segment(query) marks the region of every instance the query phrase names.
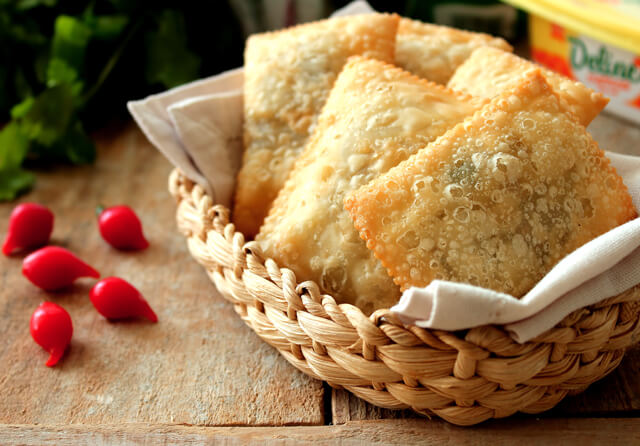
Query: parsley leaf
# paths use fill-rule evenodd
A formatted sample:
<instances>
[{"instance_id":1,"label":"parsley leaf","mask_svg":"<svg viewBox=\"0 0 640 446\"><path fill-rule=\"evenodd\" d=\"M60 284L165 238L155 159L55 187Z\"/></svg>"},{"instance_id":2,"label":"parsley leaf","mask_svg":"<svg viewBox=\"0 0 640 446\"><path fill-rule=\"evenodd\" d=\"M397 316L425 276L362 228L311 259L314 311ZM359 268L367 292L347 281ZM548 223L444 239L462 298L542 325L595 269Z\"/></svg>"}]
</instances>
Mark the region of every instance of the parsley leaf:
<instances>
[{"instance_id":1,"label":"parsley leaf","mask_svg":"<svg viewBox=\"0 0 640 446\"><path fill-rule=\"evenodd\" d=\"M74 113L74 103L75 99L73 89L69 84L63 82L46 90L34 99L28 99L12 109L12 113L15 121L10 124L17 126L21 134L28 138L30 145L29 151L31 159L66 161L76 164L83 164L93 162L96 155L95 146L84 130L82 124ZM4 144L0 140L0 147Z\"/></svg>"},{"instance_id":2,"label":"parsley leaf","mask_svg":"<svg viewBox=\"0 0 640 446\"><path fill-rule=\"evenodd\" d=\"M81 94L84 85L83 82L78 80L78 72L74 68L70 66L62 59L54 58L49 63L46 75L48 87L54 87L61 84L66 84L70 86L73 95L77 97Z\"/></svg>"},{"instance_id":3,"label":"parsley leaf","mask_svg":"<svg viewBox=\"0 0 640 446\"><path fill-rule=\"evenodd\" d=\"M11 110L11 114L12 118L17 119L24 117L28 112L32 106L34 101L33 97L29 96L24 100L20 103L16 104Z\"/></svg>"},{"instance_id":4,"label":"parsley leaf","mask_svg":"<svg viewBox=\"0 0 640 446\"><path fill-rule=\"evenodd\" d=\"M54 33L51 52L52 59L60 59L64 61L78 72L83 71L86 50L92 34L91 29L84 23L74 17L62 15L56 19L54 27Z\"/></svg>"},{"instance_id":5,"label":"parsley leaf","mask_svg":"<svg viewBox=\"0 0 640 446\"><path fill-rule=\"evenodd\" d=\"M63 83L47 89L32 101L27 110L20 110L22 116L18 121L23 132L27 135L29 139L38 143L44 146L51 146L57 141L66 133L70 123L74 108L74 98L72 89L68 84Z\"/></svg>"},{"instance_id":6,"label":"parsley leaf","mask_svg":"<svg viewBox=\"0 0 640 446\"><path fill-rule=\"evenodd\" d=\"M0 200L11 200L15 199L17 195L31 187L35 181L34 175L21 169L20 166L26 156L29 146L28 138L21 132L17 123L13 122L4 127L0 132Z\"/></svg>"},{"instance_id":7,"label":"parsley leaf","mask_svg":"<svg viewBox=\"0 0 640 446\"><path fill-rule=\"evenodd\" d=\"M53 7L57 2L57 0L18 0L15 5L17 10L22 11L26 11L40 6Z\"/></svg>"},{"instance_id":8,"label":"parsley leaf","mask_svg":"<svg viewBox=\"0 0 640 446\"><path fill-rule=\"evenodd\" d=\"M186 29L182 13L175 10L164 10L157 19L157 29L147 35L146 44L147 48L146 79L151 84L159 83L167 87L173 87L189 81L195 79L199 73L200 59L187 48Z\"/></svg>"},{"instance_id":9,"label":"parsley leaf","mask_svg":"<svg viewBox=\"0 0 640 446\"><path fill-rule=\"evenodd\" d=\"M0 170L15 168L20 166L25 158L29 148L29 141L16 122L11 122L0 131Z\"/></svg>"},{"instance_id":10,"label":"parsley leaf","mask_svg":"<svg viewBox=\"0 0 640 446\"><path fill-rule=\"evenodd\" d=\"M94 37L101 40L113 40L120 36L123 31L130 21L127 16L118 14L110 15L95 15L89 11L84 15L84 22L92 31Z\"/></svg>"},{"instance_id":11,"label":"parsley leaf","mask_svg":"<svg viewBox=\"0 0 640 446\"><path fill-rule=\"evenodd\" d=\"M20 168L13 168L11 169L6 169L0 170L0 201L14 200L19 195L32 187L35 181L35 175Z\"/></svg>"},{"instance_id":12,"label":"parsley leaf","mask_svg":"<svg viewBox=\"0 0 640 446\"><path fill-rule=\"evenodd\" d=\"M92 163L96 157L96 153L95 146L92 141L86 133L80 121L76 121L66 134L60 141L61 148L66 158L73 164L85 164Z\"/></svg>"},{"instance_id":13,"label":"parsley leaf","mask_svg":"<svg viewBox=\"0 0 640 446\"><path fill-rule=\"evenodd\" d=\"M44 167L55 161L77 164L93 162L97 151L85 129L103 125L115 116L126 114L125 101L133 97L139 97L241 64L243 39L241 26L227 2L184 2L178 5L171 2L148 2L140 0L105 0L85 2L65 2L58 0L0 0L0 201L13 198L32 184L35 176L23 169L26 164L36 163Z\"/></svg>"}]
</instances>

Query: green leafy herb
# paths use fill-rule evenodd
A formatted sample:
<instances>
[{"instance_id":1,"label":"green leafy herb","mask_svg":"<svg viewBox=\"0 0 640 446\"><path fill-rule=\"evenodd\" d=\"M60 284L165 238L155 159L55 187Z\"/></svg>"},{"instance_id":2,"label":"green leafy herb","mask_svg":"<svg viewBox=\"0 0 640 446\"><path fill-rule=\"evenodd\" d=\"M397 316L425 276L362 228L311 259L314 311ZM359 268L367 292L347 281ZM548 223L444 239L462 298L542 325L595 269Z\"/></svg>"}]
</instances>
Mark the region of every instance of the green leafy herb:
<instances>
[{"instance_id":1,"label":"green leafy herb","mask_svg":"<svg viewBox=\"0 0 640 446\"><path fill-rule=\"evenodd\" d=\"M57 0L18 0L16 6L16 10L26 11L34 8L40 6L46 6L50 7L54 6L57 2Z\"/></svg>"},{"instance_id":2,"label":"green leafy herb","mask_svg":"<svg viewBox=\"0 0 640 446\"><path fill-rule=\"evenodd\" d=\"M78 72L72 67L67 64L67 62L62 59L53 58L50 62L47 69L46 78L48 87L55 87L61 85L69 85L74 96L79 96L83 88L83 82L78 79Z\"/></svg>"},{"instance_id":3,"label":"green leafy herb","mask_svg":"<svg viewBox=\"0 0 640 446\"><path fill-rule=\"evenodd\" d=\"M94 37L103 40L112 40L121 36L121 34L129 22L129 18L127 16L119 14L97 16L88 10L84 16L84 20L91 30Z\"/></svg>"},{"instance_id":4,"label":"green leafy herb","mask_svg":"<svg viewBox=\"0 0 640 446\"><path fill-rule=\"evenodd\" d=\"M84 66L84 59L88 44L92 34L91 29L85 24L79 20L73 17L62 15L57 18L54 27L54 33L51 52L51 57L55 59L60 59L64 61L71 67L77 71L81 71Z\"/></svg>"},{"instance_id":5,"label":"green leafy herb","mask_svg":"<svg viewBox=\"0 0 640 446\"><path fill-rule=\"evenodd\" d=\"M200 63L198 57L187 49L186 30L183 17L178 11L166 10L157 18L158 29L147 35L147 52L146 75L147 79L150 84L158 83L171 87L187 82L197 76Z\"/></svg>"},{"instance_id":6,"label":"green leafy herb","mask_svg":"<svg viewBox=\"0 0 640 446\"><path fill-rule=\"evenodd\" d=\"M0 170L13 169L20 166L27 153L29 146L28 138L21 132L18 123L12 122L3 128L0 132Z\"/></svg>"},{"instance_id":7,"label":"green leafy herb","mask_svg":"<svg viewBox=\"0 0 640 446\"><path fill-rule=\"evenodd\" d=\"M67 83L63 83L47 89L36 98L30 101L30 105L27 111L21 110L22 117L18 118L18 122L22 130L29 140L45 146L51 146L61 138L67 131L74 110L74 99L71 87ZM22 107L27 108L23 102Z\"/></svg>"},{"instance_id":8,"label":"green leafy herb","mask_svg":"<svg viewBox=\"0 0 640 446\"><path fill-rule=\"evenodd\" d=\"M20 131L19 126L13 122L3 128L0 132L0 200L13 200L18 194L31 187L35 180L34 175L21 169L20 167L29 147L28 138Z\"/></svg>"},{"instance_id":9,"label":"green leafy herb","mask_svg":"<svg viewBox=\"0 0 640 446\"><path fill-rule=\"evenodd\" d=\"M96 152L95 147L92 141L86 133L80 121L76 121L74 125L69 129L64 138L60 141L64 154L72 164L85 164L93 162L96 157Z\"/></svg>"},{"instance_id":10,"label":"green leafy herb","mask_svg":"<svg viewBox=\"0 0 640 446\"><path fill-rule=\"evenodd\" d=\"M148 2L140 0L93 0L89 2L64 2L57 0L0 0L0 200L10 200L33 185L35 177L25 169L57 163L83 164L93 162L97 151L87 131L106 124L113 116L126 113L125 100L136 98L241 64L243 41L242 31L227 2L188 2L177 6L170 2Z\"/></svg>"},{"instance_id":11,"label":"green leafy herb","mask_svg":"<svg viewBox=\"0 0 640 446\"><path fill-rule=\"evenodd\" d=\"M0 170L0 201L7 201L15 199L18 195L32 187L35 182L35 177L32 173L19 168L15 168L11 169L6 169Z\"/></svg>"}]
</instances>

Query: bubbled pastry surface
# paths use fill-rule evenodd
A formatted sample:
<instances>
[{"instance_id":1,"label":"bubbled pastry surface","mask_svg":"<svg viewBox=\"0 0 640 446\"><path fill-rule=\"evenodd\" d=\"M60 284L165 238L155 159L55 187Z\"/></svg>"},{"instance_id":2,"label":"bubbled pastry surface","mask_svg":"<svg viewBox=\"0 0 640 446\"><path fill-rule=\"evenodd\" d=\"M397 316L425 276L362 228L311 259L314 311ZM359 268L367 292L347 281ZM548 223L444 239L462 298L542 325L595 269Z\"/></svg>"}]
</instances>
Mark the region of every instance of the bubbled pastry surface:
<instances>
[{"instance_id":1,"label":"bubbled pastry surface","mask_svg":"<svg viewBox=\"0 0 640 446\"><path fill-rule=\"evenodd\" d=\"M322 107L337 76L350 56L362 55L390 62L394 60L395 36L399 18L395 15L377 14L364 15L330 19L275 32L252 35L247 41L244 71L244 153L242 166L237 181L233 220L239 230L248 236L254 236L262 223L273 200L285 182L294 161L298 157L312 132Z\"/></svg>"},{"instance_id":2,"label":"bubbled pastry surface","mask_svg":"<svg viewBox=\"0 0 640 446\"><path fill-rule=\"evenodd\" d=\"M563 111L544 76L537 69L527 73L516 88L504 94L408 160L349 196L345 204L362 236L401 287L425 286L435 279L469 283L520 297L532 288L561 258L597 236L637 216L626 188L603 153L581 125Z\"/></svg>"},{"instance_id":3,"label":"bubbled pastry surface","mask_svg":"<svg viewBox=\"0 0 640 446\"><path fill-rule=\"evenodd\" d=\"M496 48L483 47L474 50L470 57L457 69L448 84L449 88L465 92L480 97L492 98L515 87L521 82L522 76L532 69L538 68L536 64L509 53ZM594 119L607 104L609 100L603 95L580 83L547 69L539 68L559 99L560 106L565 110L575 115L579 122L586 126Z\"/></svg>"},{"instance_id":4,"label":"bubbled pastry surface","mask_svg":"<svg viewBox=\"0 0 640 446\"><path fill-rule=\"evenodd\" d=\"M319 120L318 127L272 207L257 238L267 255L295 272L298 280L313 280L339 301L355 304L366 312L391 305L397 301L400 292L383 267L360 238L343 205L345 195L377 177L421 149L478 109L484 102L448 90L443 87L418 78L400 69L376 60L353 57L338 78Z\"/></svg>"},{"instance_id":5,"label":"bubbled pastry surface","mask_svg":"<svg viewBox=\"0 0 640 446\"><path fill-rule=\"evenodd\" d=\"M499 48L505 51L512 51L512 47L504 40L487 34L465 31L453 28L431 24L405 18L400 18L396 42L395 56L397 65L418 76L440 84L446 84L456 69L470 56L474 49L485 46Z\"/></svg>"}]
</instances>

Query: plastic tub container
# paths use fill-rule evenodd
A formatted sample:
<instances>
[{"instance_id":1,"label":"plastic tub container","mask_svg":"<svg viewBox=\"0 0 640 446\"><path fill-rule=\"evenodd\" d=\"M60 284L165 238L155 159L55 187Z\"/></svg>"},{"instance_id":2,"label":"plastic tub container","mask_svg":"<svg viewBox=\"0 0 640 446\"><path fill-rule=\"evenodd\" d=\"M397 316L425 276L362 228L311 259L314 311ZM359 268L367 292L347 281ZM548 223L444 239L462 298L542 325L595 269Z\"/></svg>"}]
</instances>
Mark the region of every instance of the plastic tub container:
<instances>
[{"instance_id":1,"label":"plastic tub container","mask_svg":"<svg viewBox=\"0 0 640 446\"><path fill-rule=\"evenodd\" d=\"M640 124L640 2L635 0L538 0L534 2L525 0L506 0L506 2L522 8L529 13L529 34L532 59L537 62L576 80L608 96L611 100L605 110L624 118Z\"/></svg>"}]
</instances>

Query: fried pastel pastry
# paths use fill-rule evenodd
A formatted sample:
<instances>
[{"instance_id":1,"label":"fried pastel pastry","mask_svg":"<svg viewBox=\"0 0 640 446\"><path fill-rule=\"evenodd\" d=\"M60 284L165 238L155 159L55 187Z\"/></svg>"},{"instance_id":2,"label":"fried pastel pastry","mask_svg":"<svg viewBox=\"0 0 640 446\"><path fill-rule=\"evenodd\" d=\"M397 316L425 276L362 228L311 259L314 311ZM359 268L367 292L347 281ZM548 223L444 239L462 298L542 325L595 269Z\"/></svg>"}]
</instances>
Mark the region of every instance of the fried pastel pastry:
<instances>
[{"instance_id":1,"label":"fried pastel pastry","mask_svg":"<svg viewBox=\"0 0 640 446\"><path fill-rule=\"evenodd\" d=\"M289 178L275 201L257 237L265 253L280 264L293 270L299 280L315 280L324 292L331 293L339 302L355 304L368 314L375 309L392 305L399 299L399 290L382 266L359 237L343 204L345 194L368 182L410 156L480 108L485 102L448 90L381 61L355 57L350 60L338 78L320 117L315 133L295 165Z\"/></svg>"},{"instance_id":2,"label":"fried pastel pastry","mask_svg":"<svg viewBox=\"0 0 640 446\"><path fill-rule=\"evenodd\" d=\"M539 66L515 55L494 48L484 47L474 50L470 57L458 68L448 83L449 88L460 90L479 97L491 98L518 85L522 76L528 71ZM559 98L562 107L576 116L581 124L586 127L600 112L610 100L600 93L593 90L583 84L547 69L539 67L547 81Z\"/></svg>"},{"instance_id":3,"label":"fried pastel pastry","mask_svg":"<svg viewBox=\"0 0 640 446\"><path fill-rule=\"evenodd\" d=\"M247 40L244 71L244 141L245 151L237 182L233 220L239 230L250 237L255 235L267 214L269 207L286 180L294 161L300 154L310 135L335 79L351 55L363 55L393 63L398 16L383 14L366 14L357 16L334 18L276 32L253 35Z\"/></svg>"},{"instance_id":4,"label":"fried pastel pastry","mask_svg":"<svg viewBox=\"0 0 640 446\"><path fill-rule=\"evenodd\" d=\"M496 98L488 105L407 160L348 196L345 205L362 237L402 289L425 286L435 279L469 283L520 297L527 293L559 260L588 241L637 216L627 189L613 167L583 126L565 113L543 75L537 69L526 74L516 88Z\"/></svg>"},{"instance_id":5,"label":"fried pastel pastry","mask_svg":"<svg viewBox=\"0 0 640 446\"><path fill-rule=\"evenodd\" d=\"M471 54L474 49L484 46L496 47L506 51L512 51L512 47L504 40L487 34L471 32L448 27L431 24L405 18L401 18L397 34L395 56L397 65L414 74L437 83L446 84L458 66L462 64Z\"/></svg>"}]
</instances>

